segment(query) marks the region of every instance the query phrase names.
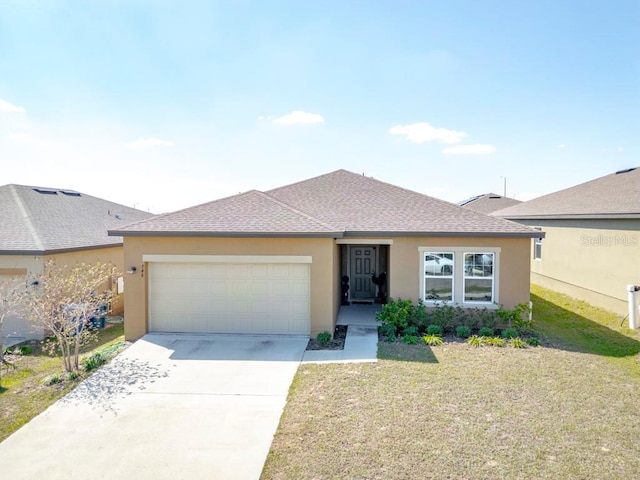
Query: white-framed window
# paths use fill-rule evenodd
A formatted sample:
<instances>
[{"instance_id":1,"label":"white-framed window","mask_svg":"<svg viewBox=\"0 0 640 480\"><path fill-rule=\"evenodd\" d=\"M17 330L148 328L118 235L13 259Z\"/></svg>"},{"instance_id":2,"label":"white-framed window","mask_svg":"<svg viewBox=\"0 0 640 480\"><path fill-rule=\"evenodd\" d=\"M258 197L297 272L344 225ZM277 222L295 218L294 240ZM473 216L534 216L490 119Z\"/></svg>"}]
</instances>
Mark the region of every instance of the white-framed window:
<instances>
[{"instance_id":1,"label":"white-framed window","mask_svg":"<svg viewBox=\"0 0 640 480\"><path fill-rule=\"evenodd\" d=\"M446 302L451 304L470 307L480 305L492 308L499 303L499 266L501 247L476 247L470 246L464 247L438 246L426 247L422 246L418 248L420 256L420 297L426 303Z\"/></svg>"},{"instance_id":2,"label":"white-framed window","mask_svg":"<svg viewBox=\"0 0 640 480\"><path fill-rule=\"evenodd\" d=\"M534 238L534 256L533 258L537 260L541 260L542 258L542 243L543 237L538 237L540 238ZM541 227L534 227L534 228L539 231L543 231Z\"/></svg>"},{"instance_id":3,"label":"white-framed window","mask_svg":"<svg viewBox=\"0 0 640 480\"><path fill-rule=\"evenodd\" d=\"M474 252L472 253L464 253L464 277L463 288L464 292L463 299L463 303L494 303L495 294L494 283L494 271L495 255L491 252Z\"/></svg>"},{"instance_id":4,"label":"white-framed window","mask_svg":"<svg viewBox=\"0 0 640 480\"><path fill-rule=\"evenodd\" d=\"M449 302L453 301L454 295L454 252L441 252L423 252L424 287L423 298L426 301L445 301Z\"/></svg>"}]
</instances>

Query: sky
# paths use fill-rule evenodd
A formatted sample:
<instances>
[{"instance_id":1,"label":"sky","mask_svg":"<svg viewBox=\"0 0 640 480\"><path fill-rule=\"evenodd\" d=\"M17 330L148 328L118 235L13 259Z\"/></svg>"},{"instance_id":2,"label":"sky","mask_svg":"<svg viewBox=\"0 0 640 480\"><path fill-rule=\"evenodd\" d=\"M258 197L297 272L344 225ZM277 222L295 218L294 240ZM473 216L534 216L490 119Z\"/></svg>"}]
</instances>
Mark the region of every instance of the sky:
<instances>
[{"instance_id":1,"label":"sky","mask_svg":"<svg viewBox=\"0 0 640 480\"><path fill-rule=\"evenodd\" d=\"M70 189L154 213L172 211L250 190L268 190L343 168L454 203L485 192L504 193L523 201L640 164L640 0L528 0L298 1L2 0L0 4L0 184L17 184Z\"/></svg>"}]
</instances>

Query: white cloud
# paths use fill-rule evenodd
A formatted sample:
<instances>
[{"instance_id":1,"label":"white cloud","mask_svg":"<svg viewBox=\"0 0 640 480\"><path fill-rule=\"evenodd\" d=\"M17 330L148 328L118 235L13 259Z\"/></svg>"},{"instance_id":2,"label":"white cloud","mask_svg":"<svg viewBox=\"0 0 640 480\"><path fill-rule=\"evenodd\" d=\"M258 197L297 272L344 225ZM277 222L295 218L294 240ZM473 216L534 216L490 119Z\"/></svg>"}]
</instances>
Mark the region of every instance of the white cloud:
<instances>
[{"instance_id":1,"label":"white cloud","mask_svg":"<svg viewBox=\"0 0 640 480\"><path fill-rule=\"evenodd\" d=\"M618 147L617 150L617 152L621 153L624 152L624 148L622 147Z\"/></svg>"},{"instance_id":2,"label":"white cloud","mask_svg":"<svg viewBox=\"0 0 640 480\"><path fill-rule=\"evenodd\" d=\"M137 140L126 143L125 147L129 149L144 149L158 147L174 147L175 143L171 141L162 140L154 137L149 137L147 138L140 138Z\"/></svg>"},{"instance_id":3,"label":"white cloud","mask_svg":"<svg viewBox=\"0 0 640 480\"><path fill-rule=\"evenodd\" d=\"M30 141L32 138L29 134L25 133L12 133L5 136L8 140L24 142L26 141Z\"/></svg>"},{"instance_id":4,"label":"white cloud","mask_svg":"<svg viewBox=\"0 0 640 480\"><path fill-rule=\"evenodd\" d=\"M280 117L274 119L273 124L284 125L307 124L311 124L324 123L324 119L322 115L310 113L298 110L297 110L290 113ZM266 117L268 119L272 117Z\"/></svg>"},{"instance_id":5,"label":"white cloud","mask_svg":"<svg viewBox=\"0 0 640 480\"><path fill-rule=\"evenodd\" d=\"M459 145L443 149L442 153L447 154L461 154L484 155L493 153L497 150L493 145L475 144L471 144L469 145Z\"/></svg>"},{"instance_id":6,"label":"white cloud","mask_svg":"<svg viewBox=\"0 0 640 480\"><path fill-rule=\"evenodd\" d=\"M389 133L393 135L405 135L407 140L417 144L434 141L439 141L448 144L453 144L458 143L468 135L464 132L434 127L425 122L414 123L416 124L404 125L400 125L390 128Z\"/></svg>"},{"instance_id":7,"label":"white cloud","mask_svg":"<svg viewBox=\"0 0 640 480\"><path fill-rule=\"evenodd\" d=\"M0 112L24 113L25 113L25 109L21 106L17 106L9 102L2 99L0 99Z\"/></svg>"},{"instance_id":8,"label":"white cloud","mask_svg":"<svg viewBox=\"0 0 640 480\"><path fill-rule=\"evenodd\" d=\"M563 149L567 146L564 144L559 144L557 147L557 148L562 149Z\"/></svg>"}]
</instances>

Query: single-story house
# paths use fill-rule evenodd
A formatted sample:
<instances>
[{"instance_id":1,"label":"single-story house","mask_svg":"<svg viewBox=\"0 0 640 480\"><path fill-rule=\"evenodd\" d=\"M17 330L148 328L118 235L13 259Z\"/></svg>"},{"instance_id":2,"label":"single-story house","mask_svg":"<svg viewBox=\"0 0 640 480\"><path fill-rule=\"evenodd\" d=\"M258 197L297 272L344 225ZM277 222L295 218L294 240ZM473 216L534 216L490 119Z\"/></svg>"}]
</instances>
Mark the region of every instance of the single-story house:
<instances>
[{"instance_id":1,"label":"single-story house","mask_svg":"<svg viewBox=\"0 0 640 480\"><path fill-rule=\"evenodd\" d=\"M10 184L0 188L0 281L40 273L45 262L51 259L61 266L80 263L111 262L120 270L124 269L122 237L108 236L107 230L131 222L149 218L152 214L124 206L68 189L28 186ZM33 331L30 324L23 318L12 316L5 320L3 335L6 341L13 342L42 337L42 332ZM113 308L116 313L123 313L123 300L120 296L114 299Z\"/></svg>"},{"instance_id":2,"label":"single-story house","mask_svg":"<svg viewBox=\"0 0 640 480\"><path fill-rule=\"evenodd\" d=\"M370 302L382 296L422 299L430 305L443 300L466 307L504 305L508 308L529 300L529 254L531 239L539 235L536 230L348 171L341 170L268 191L250 191L110 230L110 234L124 237L125 267L134 273L127 275L125 337L133 341L148 332L268 333L314 335L324 331L333 332L341 303Z\"/></svg>"},{"instance_id":3,"label":"single-story house","mask_svg":"<svg viewBox=\"0 0 640 480\"><path fill-rule=\"evenodd\" d=\"M492 193L487 193L485 194L477 195L468 199L459 202L458 205L467 208L486 214L522 203L521 201L511 198Z\"/></svg>"},{"instance_id":4,"label":"single-story house","mask_svg":"<svg viewBox=\"0 0 640 480\"><path fill-rule=\"evenodd\" d=\"M533 283L561 292L622 315L628 314L628 307L626 285L640 285L640 168L629 168L492 213L497 217L509 219L540 230L546 234L544 239L536 239L533 244L531 256L531 279Z\"/></svg>"}]
</instances>

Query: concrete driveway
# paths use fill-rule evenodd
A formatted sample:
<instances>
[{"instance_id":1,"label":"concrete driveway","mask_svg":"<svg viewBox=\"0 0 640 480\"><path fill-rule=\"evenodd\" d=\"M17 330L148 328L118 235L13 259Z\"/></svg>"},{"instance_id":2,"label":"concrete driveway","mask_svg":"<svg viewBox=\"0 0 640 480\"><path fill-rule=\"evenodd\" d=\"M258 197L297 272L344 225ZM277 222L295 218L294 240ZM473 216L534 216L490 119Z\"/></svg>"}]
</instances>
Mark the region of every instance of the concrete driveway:
<instances>
[{"instance_id":1,"label":"concrete driveway","mask_svg":"<svg viewBox=\"0 0 640 480\"><path fill-rule=\"evenodd\" d=\"M111 363L0 444L0 464L3 478L75 479L255 479L259 477L283 409L290 384L304 353L308 339L304 337L149 334L134 344Z\"/></svg>"}]
</instances>

